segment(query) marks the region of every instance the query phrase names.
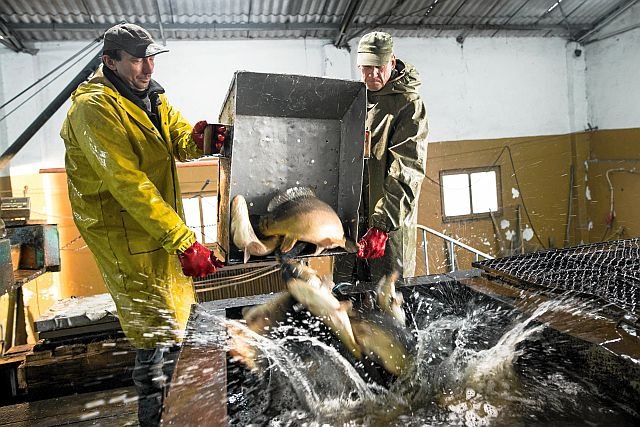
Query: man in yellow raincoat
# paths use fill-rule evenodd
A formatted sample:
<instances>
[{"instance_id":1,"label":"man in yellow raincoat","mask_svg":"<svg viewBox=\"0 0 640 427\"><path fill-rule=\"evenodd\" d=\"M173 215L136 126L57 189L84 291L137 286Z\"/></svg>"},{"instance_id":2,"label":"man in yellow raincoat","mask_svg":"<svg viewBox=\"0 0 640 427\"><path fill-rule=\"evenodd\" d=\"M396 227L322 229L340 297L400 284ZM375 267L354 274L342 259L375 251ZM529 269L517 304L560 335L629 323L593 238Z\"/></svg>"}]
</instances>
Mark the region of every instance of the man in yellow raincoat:
<instances>
[{"instance_id":1,"label":"man in yellow raincoat","mask_svg":"<svg viewBox=\"0 0 640 427\"><path fill-rule=\"evenodd\" d=\"M161 407L177 354L176 344L180 342L195 296L190 276L213 274L220 265L208 249L197 242L194 232L185 225L175 159L182 161L202 156L203 132L207 122L198 122L193 128L169 102L162 87L152 79L155 55L168 50L156 44L146 30L134 24L120 24L109 29L104 36L102 64L88 81L80 84L72 96L72 103L61 131L66 149L65 160L70 199L75 223L96 259L106 285L116 304L121 325L127 337L137 350L133 376L139 396L139 419L142 426L159 425Z\"/></svg>"},{"instance_id":2,"label":"man in yellow raincoat","mask_svg":"<svg viewBox=\"0 0 640 427\"><path fill-rule=\"evenodd\" d=\"M372 32L363 36L358 44L357 63L361 77L367 88L367 108L366 129L370 132L371 144L371 158L366 162L363 183L362 206L366 222L363 228L367 230L359 243L357 258L352 255L336 257L334 267L334 280L351 282L354 278L375 283L383 276L396 270L404 277L411 277L415 275L418 200L426 170L428 125L426 110L418 90L421 84L418 72L413 66L396 58L393 51L393 40L389 34L382 32Z\"/></svg>"}]
</instances>

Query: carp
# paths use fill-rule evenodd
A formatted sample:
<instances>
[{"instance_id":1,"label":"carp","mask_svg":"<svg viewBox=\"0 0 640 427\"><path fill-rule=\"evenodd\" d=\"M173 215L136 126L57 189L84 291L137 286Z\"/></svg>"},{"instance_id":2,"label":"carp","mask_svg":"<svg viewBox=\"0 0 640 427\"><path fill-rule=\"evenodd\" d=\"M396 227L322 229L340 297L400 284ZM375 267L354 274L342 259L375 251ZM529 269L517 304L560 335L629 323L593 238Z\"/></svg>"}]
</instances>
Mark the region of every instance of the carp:
<instances>
[{"instance_id":1,"label":"carp","mask_svg":"<svg viewBox=\"0 0 640 427\"><path fill-rule=\"evenodd\" d=\"M414 336L389 315L378 312L369 312L363 315L354 316L350 320L355 339L362 353L381 366L388 372L396 376L400 376L410 367L417 349L417 343Z\"/></svg>"},{"instance_id":2,"label":"carp","mask_svg":"<svg viewBox=\"0 0 640 427\"><path fill-rule=\"evenodd\" d=\"M241 311L248 328L257 333L263 335L271 331L278 323L282 323L286 320L287 314L293 307L294 301L290 293L286 291L282 291L269 301L263 304L250 307L246 307Z\"/></svg>"},{"instance_id":3,"label":"carp","mask_svg":"<svg viewBox=\"0 0 640 427\"><path fill-rule=\"evenodd\" d=\"M250 221L246 200L242 195L236 195L233 199L231 205L231 237L233 242L236 247L244 252L244 263L247 263L251 255L258 256L264 256L270 254L277 248L280 239L279 236L273 236L263 241L257 237Z\"/></svg>"},{"instance_id":4,"label":"carp","mask_svg":"<svg viewBox=\"0 0 640 427\"><path fill-rule=\"evenodd\" d=\"M356 252L355 243L348 241L345 237L343 226L338 216L331 206L316 197L311 189L304 187L293 187L275 196L270 202L267 208L268 213L260 218L259 229L264 236L284 236L280 248L282 253L288 253L298 241L306 242L316 245L315 255L319 255L323 250L332 248L341 247L350 252Z\"/></svg>"},{"instance_id":5,"label":"carp","mask_svg":"<svg viewBox=\"0 0 640 427\"><path fill-rule=\"evenodd\" d=\"M396 320L401 326L405 326L406 319L406 315L402 307L404 300L403 296L401 292L396 291L395 284L399 277L399 273L395 271L393 273L383 276L378 283L377 288L377 301L379 306L384 313L386 313Z\"/></svg>"},{"instance_id":6,"label":"carp","mask_svg":"<svg viewBox=\"0 0 640 427\"><path fill-rule=\"evenodd\" d=\"M358 358L362 356L360 349L355 340L351 326L349 316L352 306L351 301L338 301L332 293L333 283L329 281L322 281L314 270L298 262L284 262L282 266L287 288L291 295L313 315L319 318L340 340L351 354Z\"/></svg>"}]
</instances>

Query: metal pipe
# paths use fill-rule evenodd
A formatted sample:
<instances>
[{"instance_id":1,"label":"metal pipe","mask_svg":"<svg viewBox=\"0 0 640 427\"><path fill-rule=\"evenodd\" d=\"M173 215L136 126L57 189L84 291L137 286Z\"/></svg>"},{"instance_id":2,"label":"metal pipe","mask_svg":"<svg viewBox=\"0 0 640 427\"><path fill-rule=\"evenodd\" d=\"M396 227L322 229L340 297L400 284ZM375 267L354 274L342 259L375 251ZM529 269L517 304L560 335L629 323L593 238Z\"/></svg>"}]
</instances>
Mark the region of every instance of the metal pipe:
<instances>
[{"instance_id":1,"label":"metal pipe","mask_svg":"<svg viewBox=\"0 0 640 427\"><path fill-rule=\"evenodd\" d=\"M480 251L472 247L467 245L462 242L428 227L418 224L417 228L439 237L449 242L453 242L456 245L478 255L486 259L494 259L494 257L490 255Z\"/></svg>"},{"instance_id":2,"label":"metal pipe","mask_svg":"<svg viewBox=\"0 0 640 427\"><path fill-rule=\"evenodd\" d=\"M574 174L574 169L575 169L572 163L570 167L569 178L569 191L568 198L567 217L567 221L565 233L564 247L569 246L570 236L570 231L572 219L573 201Z\"/></svg>"},{"instance_id":3,"label":"metal pipe","mask_svg":"<svg viewBox=\"0 0 640 427\"><path fill-rule=\"evenodd\" d=\"M423 251L425 263L425 274L429 276L429 264L428 257L427 244L428 246L427 238L427 234L426 230L422 229L423 247Z\"/></svg>"},{"instance_id":4,"label":"metal pipe","mask_svg":"<svg viewBox=\"0 0 640 427\"><path fill-rule=\"evenodd\" d=\"M456 271L455 262L455 252L454 248L455 248L454 242L450 241L449 242L449 255L451 270L450 268L451 273Z\"/></svg>"},{"instance_id":5,"label":"metal pipe","mask_svg":"<svg viewBox=\"0 0 640 427\"><path fill-rule=\"evenodd\" d=\"M86 65L66 87L61 92L40 114L7 149L0 157L0 170L4 169L11 160L26 144L61 106L65 103L71 94L77 87L81 83L87 79L95 70L101 62L101 53L92 58Z\"/></svg>"}]
</instances>

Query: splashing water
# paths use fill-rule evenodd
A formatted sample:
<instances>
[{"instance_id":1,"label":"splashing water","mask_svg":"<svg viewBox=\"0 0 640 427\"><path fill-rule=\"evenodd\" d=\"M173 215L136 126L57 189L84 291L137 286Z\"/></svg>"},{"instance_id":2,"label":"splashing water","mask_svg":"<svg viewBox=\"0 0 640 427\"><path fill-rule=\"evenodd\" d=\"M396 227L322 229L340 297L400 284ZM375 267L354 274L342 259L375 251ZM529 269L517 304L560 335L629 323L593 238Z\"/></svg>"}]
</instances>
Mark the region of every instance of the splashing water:
<instances>
[{"instance_id":1,"label":"splashing water","mask_svg":"<svg viewBox=\"0 0 640 427\"><path fill-rule=\"evenodd\" d=\"M487 299L467 298L438 288L436 297L417 292L407 299L406 309L409 314L409 324L418 341L413 364L406 374L383 386L364 379L362 364L340 350L336 340L327 340L321 324L308 319L296 326L282 325L275 336L268 338L254 333L236 321L219 319L242 329L259 355L259 372L249 372L237 363L229 364L229 425L308 426L392 426L457 425L470 426L547 425L555 423L566 425L600 424L635 425L637 414L617 406L571 372L545 336L545 326L539 323L541 316L552 311L577 311L575 303L552 301L542 304L528 317Z\"/></svg>"}]
</instances>

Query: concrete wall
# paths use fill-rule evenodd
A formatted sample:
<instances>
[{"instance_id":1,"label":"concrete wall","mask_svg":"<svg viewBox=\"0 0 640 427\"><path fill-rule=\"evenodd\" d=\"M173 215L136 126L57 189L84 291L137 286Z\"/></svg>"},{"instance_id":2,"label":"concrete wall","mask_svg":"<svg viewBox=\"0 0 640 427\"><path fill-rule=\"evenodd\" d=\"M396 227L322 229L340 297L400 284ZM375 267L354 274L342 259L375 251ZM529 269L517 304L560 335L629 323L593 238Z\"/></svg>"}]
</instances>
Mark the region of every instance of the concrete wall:
<instances>
[{"instance_id":1,"label":"concrete wall","mask_svg":"<svg viewBox=\"0 0 640 427\"><path fill-rule=\"evenodd\" d=\"M590 120L594 127L601 129L613 129L636 128L640 127L640 84L638 84L638 70L640 70L640 4L636 4L617 19L592 36L592 41L584 46L587 68L587 91Z\"/></svg>"}]
</instances>

